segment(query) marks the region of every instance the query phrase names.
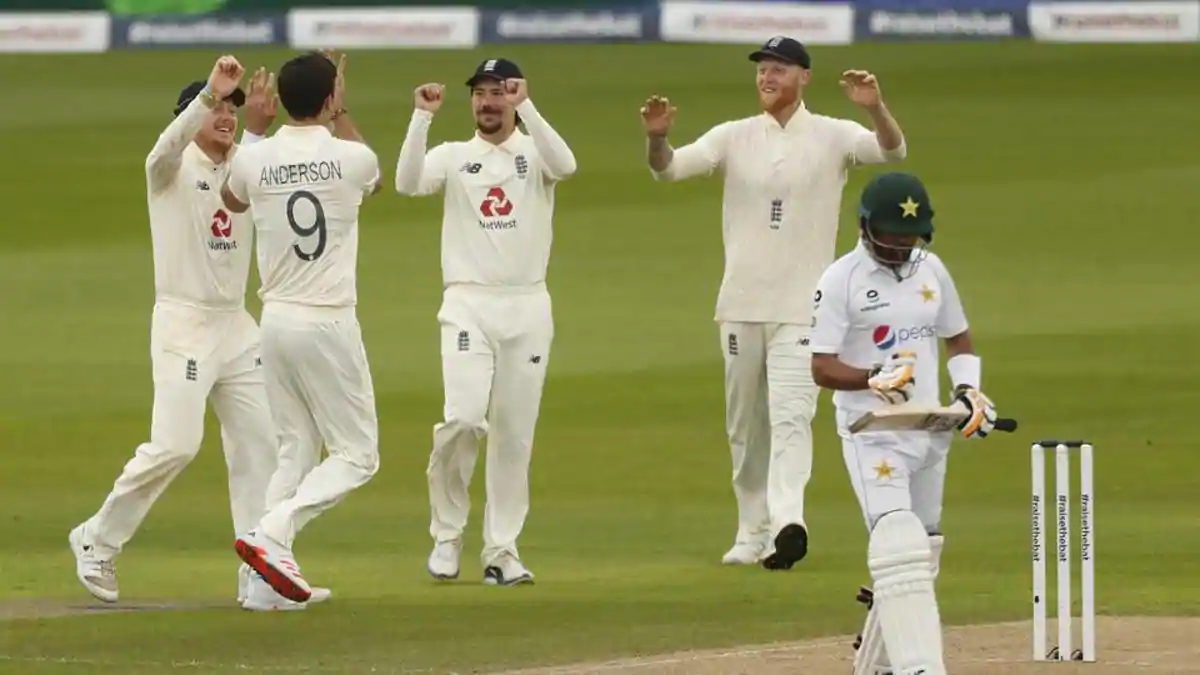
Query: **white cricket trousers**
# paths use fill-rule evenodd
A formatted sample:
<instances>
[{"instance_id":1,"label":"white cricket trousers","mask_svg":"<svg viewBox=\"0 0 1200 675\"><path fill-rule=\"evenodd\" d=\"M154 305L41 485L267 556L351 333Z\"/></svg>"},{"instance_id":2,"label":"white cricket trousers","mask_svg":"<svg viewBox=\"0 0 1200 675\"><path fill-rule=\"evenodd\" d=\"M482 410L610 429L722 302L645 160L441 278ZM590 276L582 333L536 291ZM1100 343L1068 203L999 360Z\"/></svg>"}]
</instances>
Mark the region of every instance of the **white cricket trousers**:
<instances>
[{"instance_id":1,"label":"white cricket trousers","mask_svg":"<svg viewBox=\"0 0 1200 675\"><path fill-rule=\"evenodd\" d=\"M847 426L864 412L840 410L836 412L837 429L843 445L843 454L849 476L869 532L880 517L889 512L899 510L911 510L917 515L929 534L939 533L948 455L954 432L880 431L850 433Z\"/></svg>"},{"instance_id":2,"label":"white cricket trousers","mask_svg":"<svg viewBox=\"0 0 1200 675\"><path fill-rule=\"evenodd\" d=\"M793 324L721 322L720 329L725 365L726 423L733 465L733 487L738 507L738 527L736 543L766 543L785 526L792 523L806 525L804 514L804 496L812 471L813 453L812 420L816 412L819 390L811 375L810 327Z\"/></svg>"},{"instance_id":3,"label":"white cricket trousers","mask_svg":"<svg viewBox=\"0 0 1200 675\"><path fill-rule=\"evenodd\" d=\"M276 461L277 444L265 393L259 359L259 330L253 318L243 309L219 310L201 309L163 301L155 304L151 321L150 346L154 392L149 440L137 447L99 511L86 522L84 531L101 559L113 559L132 538L157 499L198 453L202 442L207 401L211 401L221 427L221 436L228 472L228 483L235 536L252 527L265 513L265 491Z\"/></svg>"},{"instance_id":4,"label":"white cricket trousers","mask_svg":"<svg viewBox=\"0 0 1200 675\"><path fill-rule=\"evenodd\" d=\"M444 419L433 428L433 446L427 470L431 509L430 533L436 543L460 540L470 512L469 487L476 462L480 439L486 436L486 501L484 513L482 561L486 567L505 554L518 558L517 542L529 510L529 473L533 443L554 332L550 297L544 286L521 288L454 285L447 287L439 314L445 399Z\"/></svg>"},{"instance_id":5,"label":"white cricket trousers","mask_svg":"<svg viewBox=\"0 0 1200 675\"><path fill-rule=\"evenodd\" d=\"M267 493L268 512L259 525L258 532L290 548L298 532L308 523L343 500L351 492L367 483L377 471L379 464L377 411L371 375L360 327L354 307L335 308L302 306L268 301L264 306L262 318L263 343L262 352L267 394L280 439L279 462ZM328 455L321 461L323 448Z\"/></svg>"}]
</instances>

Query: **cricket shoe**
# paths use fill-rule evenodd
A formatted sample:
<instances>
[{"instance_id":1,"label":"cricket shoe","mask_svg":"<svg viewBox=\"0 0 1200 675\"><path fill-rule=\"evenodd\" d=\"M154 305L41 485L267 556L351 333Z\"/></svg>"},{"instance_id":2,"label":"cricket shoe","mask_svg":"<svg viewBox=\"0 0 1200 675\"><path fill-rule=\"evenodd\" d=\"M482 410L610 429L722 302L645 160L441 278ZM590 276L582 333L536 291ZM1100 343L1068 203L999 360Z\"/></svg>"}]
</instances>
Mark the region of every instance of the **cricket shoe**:
<instances>
[{"instance_id":1,"label":"cricket shoe","mask_svg":"<svg viewBox=\"0 0 1200 675\"><path fill-rule=\"evenodd\" d=\"M238 590L237 605L244 607L252 591L252 586L256 581L265 584L264 580L248 565L244 563L239 567L238 580ZM310 599L306 603L311 604L323 602L331 597L331 590L320 587L312 587Z\"/></svg>"},{"instance_id":2,"label":"cricket shoe","mask_svg":"<svg viewBox=\"0 0 1200 675\"><path fill-rule=\"evenodd\" d=\"M753 565L759 563L765 556L767 552L767 542L739 542L726 552L722 559L722 564L727 565Z\"/></svg>"},{"instance_id":3,"label":"cricket shoe","mask_svg":"<svg viewBox=\"0 0 1200 675\"><path fill-rule=\"evenodd\" d=\"M427 572L437 580L452 580L457 578L460 572L461 540L437 542L430 555L427 564Z\"/></svg>"},{"instance_id":4,"label":"cricket shoe","mask_svg":"<svg viewBox=\"0 0 1200 675\"><path fill-rule=\"evenodd\" d=\"M252 530L246 534L236 539L235 548L240 558L256 572L278 593L284 597L295 602L306 602L312 597L312 589L301 573L299 566L288 548L266 536Z\"/></svg>"},{"instance_id":5,"label":"cricket shoe","mask_svg":"<svg viewBox=\"0 0 1200 675\"><path fill-rule=\"evenodd\" d=\"M304 610L309 606L329 599L332 595L328 589L318 588L313 588L309 601L301 603L292 601L280 595L262 578L255 574L249 584L247 598L240 604L243 610L262 612L285 611L293 611Z\"/></svg>"},{"instance_id":6,"label":"cricket shoe","mask_svg":"<svg viewBox=\"0 0 1200 675\"><path fill-rule=\"evenodd\" d=\"M503 554L484 569L484 585L501 586L514 586L524 584L532 584L535 576L514 556Z\"/></svg>"},{"instance_id":7,"label":"cricket shoe","mask_svg":"<svg viewBox=\"0 0 1200 675\"><path fill-rule=\"evenodd\" d=\"M808 549L808 533L803 525L794 523L784 526L776 536L774 542L774 551L762 560L762 566L769 570L789 570L806 556Z\"/></svg>"},{"instance_id":8,"label":"cricket shoe","mask_svg":"<svg viewBox=\"0 0 1200 675\"><path fill-rule=\"evenodd\" d=\"M103 560L98 557L92 544L86 536L85 524L81 524L69 533L69 543L75 557L77 578L89 593L103 602L114 603L118 601L119 592L114 562L110 560Z\"/></svg>"}]
</instances>

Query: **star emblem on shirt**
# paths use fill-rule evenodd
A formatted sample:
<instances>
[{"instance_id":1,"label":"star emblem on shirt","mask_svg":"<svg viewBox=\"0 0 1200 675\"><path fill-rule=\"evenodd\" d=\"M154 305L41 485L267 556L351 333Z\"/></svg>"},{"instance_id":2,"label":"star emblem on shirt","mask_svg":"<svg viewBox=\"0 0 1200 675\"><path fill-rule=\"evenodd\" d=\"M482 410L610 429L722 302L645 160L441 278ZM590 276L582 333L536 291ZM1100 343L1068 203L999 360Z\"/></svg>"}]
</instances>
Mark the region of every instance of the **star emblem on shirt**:
<instances>
[{"instance_id":1,"label":"star emblem on shirt","mask_svg":"<svg viewBox=\"0 0 1200 675\"><path fill-rule=\"evenodd\" d=\"M917 292L922 296L924 302L930 302L934 300L936 296L935 290L929 288L927 285L923 284L921 289Z\"/></svg>"},{"instance_id":2,"label":"star emblem on shirt","mask_svg":"<svg viewBox=\"0 0 1200 675\"><path fill-rule=\"evenodd\" d=\"M906 201L899 204L903 212L902 215L903 218L912 217L917 217L920 204L914 201L910 195L906 200Z\"/></svg>"},{"instance_id":3,"label":"star emblem on shirt","mask_svg":"<svg viewBox=\"0 0 1200 675\"><path fill-rule=\"evenodd\" d=\"M877 480L890 480L893 476L895 469L890 465L886 459L884 459L877 465L874 468Z\"/></svg>"}]
</instances>

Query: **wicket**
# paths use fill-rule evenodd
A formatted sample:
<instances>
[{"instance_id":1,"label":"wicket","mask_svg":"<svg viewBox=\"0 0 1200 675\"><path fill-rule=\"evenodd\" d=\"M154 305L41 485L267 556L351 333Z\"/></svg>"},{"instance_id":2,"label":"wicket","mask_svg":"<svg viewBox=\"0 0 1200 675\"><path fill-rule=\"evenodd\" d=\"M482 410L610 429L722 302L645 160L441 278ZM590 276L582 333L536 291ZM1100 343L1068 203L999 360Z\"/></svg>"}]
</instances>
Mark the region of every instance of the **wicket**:
<instances>
[{"instance_id":1,"label":"wicket","mask_svg":"<svg viewBox=\"0 0 1200 675\"><path fill-rule=\"evenodd\" d=\"M1033 625L1033 660L1096 662L1096 640L1094 586L1094 530L1093 447L1090 442L1044 440L1032 444L1032 501ZM1045 451L1053 447L1055 459L1056 506L1057 610L1058 646L1047 651L1047 610L1045 522L1046 472ZM1082 649L1072 650L1072 627L1073 613L1072 590L1070 481L1071 449L1079 449L1081 595Z\"/></svg>"}]
</instances>

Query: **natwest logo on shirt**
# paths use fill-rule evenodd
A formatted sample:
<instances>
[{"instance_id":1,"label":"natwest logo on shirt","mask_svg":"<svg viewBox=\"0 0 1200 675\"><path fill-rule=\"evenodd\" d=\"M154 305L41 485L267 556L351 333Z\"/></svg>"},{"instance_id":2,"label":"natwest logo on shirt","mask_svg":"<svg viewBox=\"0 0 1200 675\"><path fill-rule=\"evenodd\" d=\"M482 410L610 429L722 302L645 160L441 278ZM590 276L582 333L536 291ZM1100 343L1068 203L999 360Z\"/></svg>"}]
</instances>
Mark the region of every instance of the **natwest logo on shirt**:
<instances>
[{"instance_id":1,"label":"natwest logo on shirt","mask_svg":"<svg viewBox=\"0 0 1200 675\"><path fill-rule=\"evenodd\" d=\"M926 340L935 338L937 333L935 325L931 324L897 328L887 325L879 325L873 329L872 338L877 348L881 350L888 350L908 342Z\"/></svg>"},{"instance_id":2,"label":"natwest logo on shirt","mask_svg":"<svg viewBox=\"0 0 1200 675\"><path fill-rule=\"evenodd\" d=\"M213 239L208 242L208 246L210 250L219 251L229 251L237 249L237 242L231 240L232 232L232 221L230 215L223 209L219 209L213 214L211 222L210 229Z\"/></svg>"},{"instance_id":3,"label":"natwest logo on shirt","mask_svg":"<svg viewBox=\"0 0 1200 675\"><path fill-rule=\"evenodd\" d=\"M517 227L517 219L513 218L505 220L503 218L510 215L514 209L514 205L502 188L498 186L490 189L480 205L480 212L483 217L491 220L480 220L480 226L485 229L496 230L513 229Z\"/></svg>"}]
</instances>

